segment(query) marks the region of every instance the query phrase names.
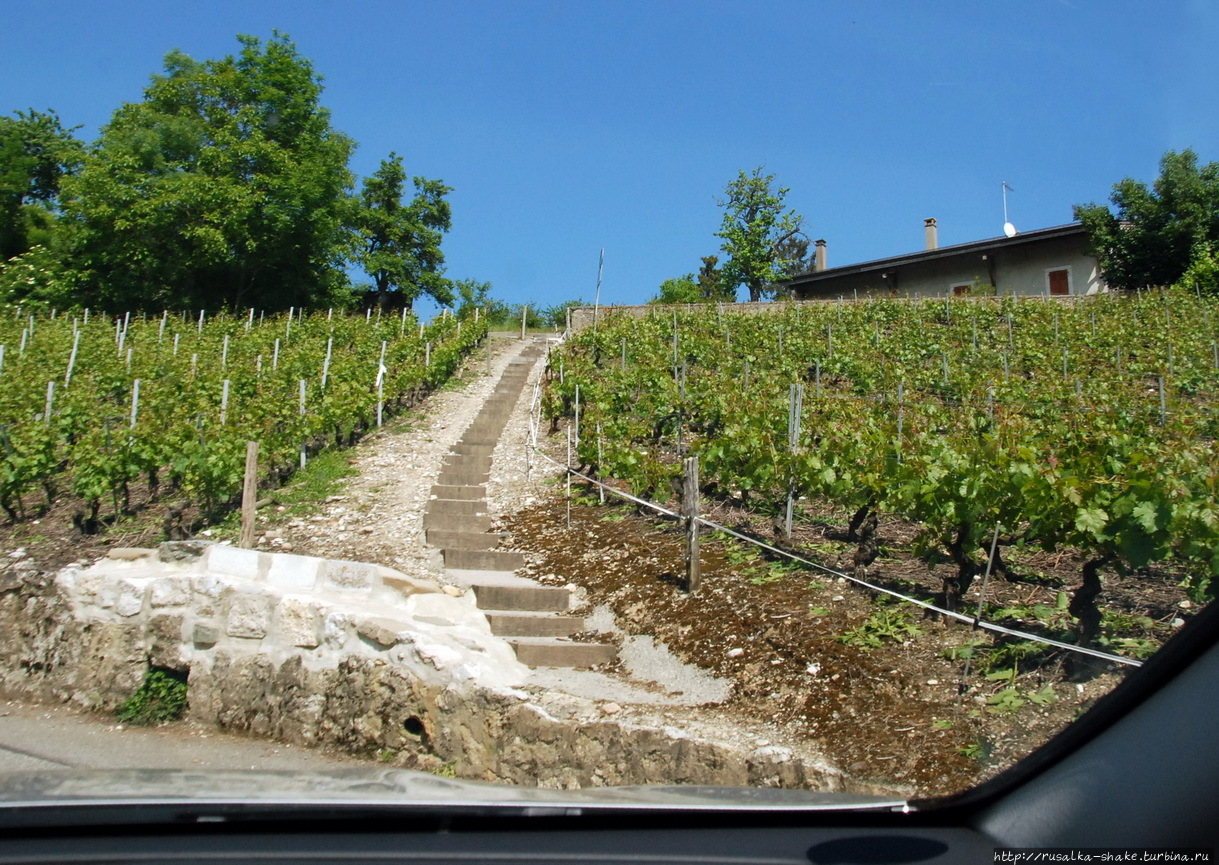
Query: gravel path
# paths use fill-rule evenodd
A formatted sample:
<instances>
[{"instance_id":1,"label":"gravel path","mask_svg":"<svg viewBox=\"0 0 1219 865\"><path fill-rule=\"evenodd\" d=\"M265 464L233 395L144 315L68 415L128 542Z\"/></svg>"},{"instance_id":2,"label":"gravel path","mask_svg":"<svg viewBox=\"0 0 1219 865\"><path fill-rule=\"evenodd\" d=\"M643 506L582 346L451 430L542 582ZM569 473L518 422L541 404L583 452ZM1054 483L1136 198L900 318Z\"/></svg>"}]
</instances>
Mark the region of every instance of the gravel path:
<instances>
[{"instance_id":1,"label":"gravel path","mask_svg":"<svg viewBox=\"0 0 1219 865\"><path fill-rule=\"evenodd\" d=\"M408 420L395 422L381 432L368 436L353 450L350 459L358 474L348 480L343 494L329 498L313 517L282 522L271 519L260 543L261 549L376 563L394 568L407 574L446 583L440 553L424 543L423 512L443 459L474 419L510 361L535 340L546 342L545 336L523 341L494 335L487 341L491 357L488 365L486 350L473 354L455 381L420 404ZM490 511L495 518L535 502L545 489L544 479L558 475L553 465L535 466L526 479L528 460L526 449L529 408L535 386L544 372L544 362L536 365L495 452L487 490Z\"/></svg>"}]
</instances>

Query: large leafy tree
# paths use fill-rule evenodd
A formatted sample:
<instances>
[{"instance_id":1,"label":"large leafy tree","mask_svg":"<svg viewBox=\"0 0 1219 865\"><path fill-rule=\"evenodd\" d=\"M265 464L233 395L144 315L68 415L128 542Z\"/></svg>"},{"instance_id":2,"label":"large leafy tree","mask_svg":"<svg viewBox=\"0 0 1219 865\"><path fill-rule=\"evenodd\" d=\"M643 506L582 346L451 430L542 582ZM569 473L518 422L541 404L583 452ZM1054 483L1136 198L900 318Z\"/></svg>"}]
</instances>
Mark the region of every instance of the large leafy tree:
<instances>
[{"instance_id":1,"label":"large leafy tree","mask_svg":"<svg viewBox=\"0 0 1219 865\"><path fill-rule=\"evenodd\" d=\"M84 145L72 136L72 129L65 129L55 111L39 112L32 109L27 112L16 111L12 117L0 117L0 262L24 253L33 245L49 241L61 179L79 166Z\"/></svg>"},{"instance_id":2,"label":"large leafy tree","mask_svg":"<svg viewBox=\"0 0 1219 865\"><path fill-rule=\"evenodd\" d=\"M111 308L153 307L190 308L318 306L340 302L350 294L342 263L350 245L349 196L352 179L346 165L354 143L331 127L328 111L318 103L323 88L311 65L286 36L277 33L267 42L241 35L239 54L199 63L177 50L166 55L164 74L154 76L141 101L120 106L85 159L81 171L63 183L63 208L77 297L80 303Z\"/></svg>"},{"instance_id":3,"label":"large leafy tree","mask_svg":"<svg viewBox=\"0 0 1219 865\"><path fill-rule=\"evenodd\" d=\"M451 227L451 209L445 197L452 190L441 182L420 177L413 178L415 194L411 202L404 202L406 175L401 157L391 152L389 158L382 161L377 171L365 180L359 199L357 222L360 238L356 260L373 280L374 302L383 307L390 306L411 308L418 297L428 295L444 306L454 301L453 285L444 275L444 255L440 245L444 235Z\"/></svg>"},{"instance_id":4,"label":"large leafy tree","mask_svg":"<svg viewBox=\"0 0 1219 865\"><path fill-rule=\"evenodd\" d=\"M1219 251L1219 162L1200 165L1194 151L1187 149L1179 153L1170 151L1161 158L1159 176L1150 189L1142 182L1127 178L1114 186L1111 198L1116 214L1105 206L1092 203L1075 207L1075 216L1084 224L1106 280L1114 287L1130 290L1144 286L1161 286L1175 283L1191 268L1212 260ZM1219 292L1219 285L1214 284L1214 268L1200 267L1200 271L1210 273L1211 284L1199 287Z\"/></svg>"},{"instance_id":5,"label":"large leafy tree","mask_svg":"<svg viewBox=\"0 0 1219 865\"><path fill-rule=\"evenodd\" d=\"M786 275L793 261L783 256L789 255L793 239L803 237L802 230L803 217L792 209L784 210L784 200L790 189L774 186L774 174L763 175L761 166L748 174L743 171L726 187L726 199L716 202L725 209L721 230L715 235L723 239L722 249L729 257L722 269L723 284L733 291L743 284L748 291L750 302L775 294L775 283Z\"/></svg>"}]
</instances>

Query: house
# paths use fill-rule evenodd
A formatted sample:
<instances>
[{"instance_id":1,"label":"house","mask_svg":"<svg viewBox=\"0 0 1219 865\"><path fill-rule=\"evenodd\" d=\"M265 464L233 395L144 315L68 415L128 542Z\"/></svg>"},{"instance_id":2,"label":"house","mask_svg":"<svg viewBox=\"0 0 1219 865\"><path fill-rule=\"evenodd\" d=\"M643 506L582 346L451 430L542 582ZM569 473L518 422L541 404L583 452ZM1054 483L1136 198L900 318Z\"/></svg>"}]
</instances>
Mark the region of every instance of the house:
<instances>
[{"instance_id":1,"label":"house","mask_svg":"<svg viewBox=\"0 0 1219 865\"><path fill-rule=\"evenodd\" d=\"M999 295L1082 295L1107 290L1083 225L1076 223L939 248L936 219L925 219L926 248L918 252L835 268L826 268L826 241L816 240L814 269L784 282L794 299L852 298L869 296L942 297L948 294L967 294L981 286L992 286Z\"/></svg>"}]
</instances>

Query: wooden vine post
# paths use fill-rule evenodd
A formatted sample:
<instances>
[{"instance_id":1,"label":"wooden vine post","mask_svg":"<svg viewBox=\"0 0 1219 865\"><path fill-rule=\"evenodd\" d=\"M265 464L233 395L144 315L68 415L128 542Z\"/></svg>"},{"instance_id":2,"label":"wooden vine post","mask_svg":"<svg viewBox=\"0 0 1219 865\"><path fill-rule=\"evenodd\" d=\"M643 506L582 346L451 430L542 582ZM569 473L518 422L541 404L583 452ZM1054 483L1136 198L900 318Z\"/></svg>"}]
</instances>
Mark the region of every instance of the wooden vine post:
<instances>
[{"instance_id":1,"label":"wooden vine post","mask_svg":"<svg viewBox=\"0 0 1219 865\"><path fill-rule=\"evenodd\" d=\"M243 482L241 527L238 546L247 549L253 548L255 543L255 531L258 459L259 445L254 441L247 441L245 469Z\"/></svg>"},{"instance_id":2,"label":"wooden vine post","mask_svg":"<svg viewBox=\"0 0 1219 865\"><path fill-rule=\"evenodd\" d=\"M699 457L688 457L683 459L682 515L685 520L687 537L686 554L687 587L691 595L697 591L701 578L698 519L699 513Z\"/></svg>"}]
</instances>

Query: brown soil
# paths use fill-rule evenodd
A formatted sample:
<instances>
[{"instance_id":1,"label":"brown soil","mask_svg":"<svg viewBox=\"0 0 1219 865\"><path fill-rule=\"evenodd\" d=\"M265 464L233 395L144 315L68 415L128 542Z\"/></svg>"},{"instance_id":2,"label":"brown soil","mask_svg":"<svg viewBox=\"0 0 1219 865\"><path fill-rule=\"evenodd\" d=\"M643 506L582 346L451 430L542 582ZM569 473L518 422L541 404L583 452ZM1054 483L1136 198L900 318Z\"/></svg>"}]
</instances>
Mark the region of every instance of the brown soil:
<instances>
[{"instance_id":1,"label":"brown soil","mask_svg":"<svg viewBox=\"0 0 1219 865\"><path fill-rule=\"evenodd\" d=\"M702 542L702 583L696 594L685 591L684 535L674 521L639 513L630 505L601 505L586 491L573 503L569 529L562 494L525 509L506 522L514 543L529 554L529 570L544 582L577 583L587 591L590 604L610 605L621 627L633 634L655 635L679 657L736 683L727 710L746 723L780 727L792 738L813 741L832 762L858 778L912 785L919 796L955 793L1004 768L1050 738L1133 668L1100 662L1066 680L1063 650L1040 651L1017 662L1015 681L985 678L1013 663L988 660L983 649L998 644L986 631L973 632L968 624L935 621L911 605L885 599L842 578L803 568L789 570L735 542L705 536ZM1011 579L991 579L987 589L989 603L1056 606L1059 591L1077 583L1081 563L1068 555L1010 554ZM1158 642L1170 634L1184 597L1170 573L1143 573L1136 578L1106 575L1105 607L1158 620L1143 635ZM889 519L880 521L881 558L868 571L869 580L930 601L951 565L929 566L910 553L911 527ZM790 547L837 570L849 569L854 545L834 540L842 530L807 512L795 531ZM728 507L707 516L720 523L770 537L768 521ZM964 660L953 656L972 639L982 641L969 678L963 686ZM889 637L874 632L876 647L865 645L867 622L888 625ZM1008 625L1046 633L1049 629L1030 621ZM966 601L976 609L979 579ZM1006 704L997 694L1014 687Z\"/></svg>"}]
</instances>

